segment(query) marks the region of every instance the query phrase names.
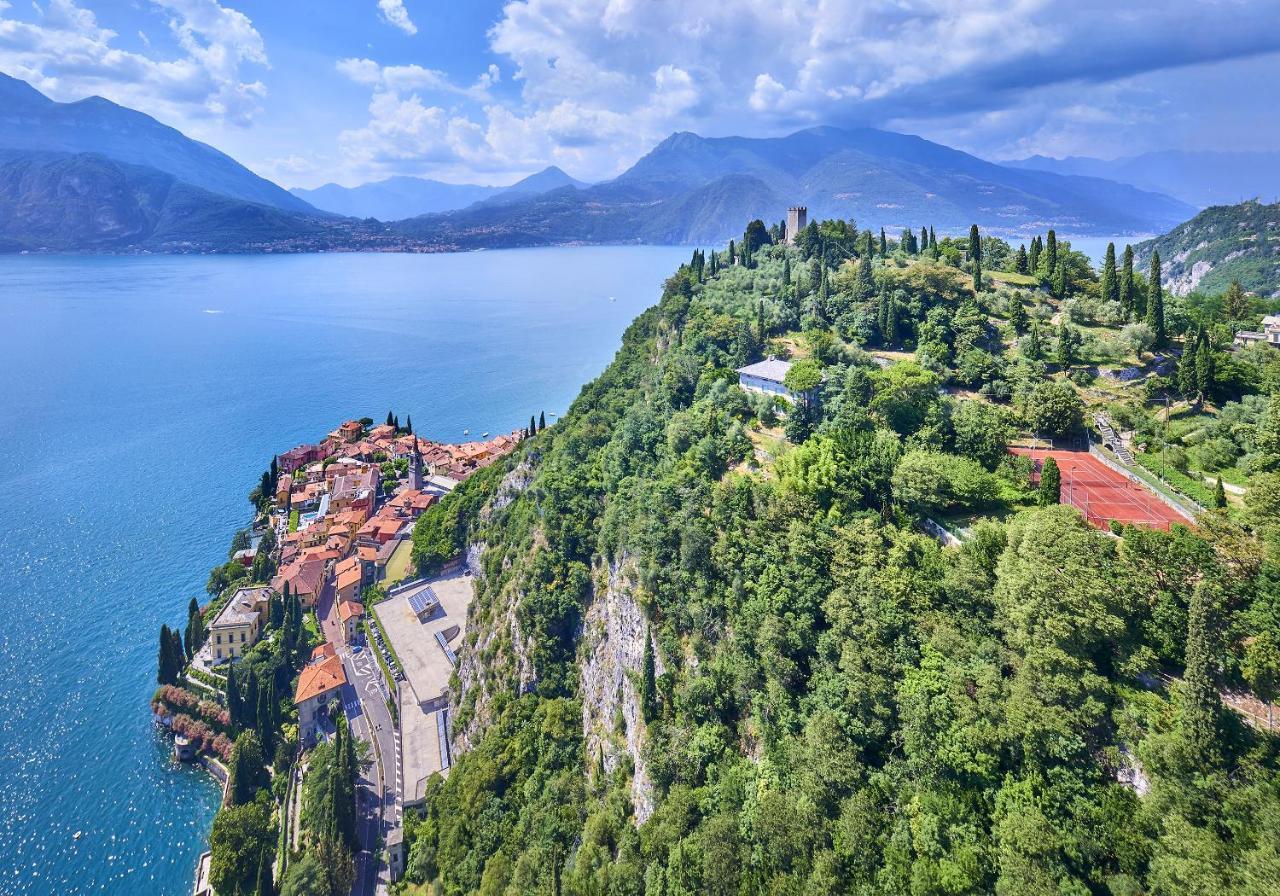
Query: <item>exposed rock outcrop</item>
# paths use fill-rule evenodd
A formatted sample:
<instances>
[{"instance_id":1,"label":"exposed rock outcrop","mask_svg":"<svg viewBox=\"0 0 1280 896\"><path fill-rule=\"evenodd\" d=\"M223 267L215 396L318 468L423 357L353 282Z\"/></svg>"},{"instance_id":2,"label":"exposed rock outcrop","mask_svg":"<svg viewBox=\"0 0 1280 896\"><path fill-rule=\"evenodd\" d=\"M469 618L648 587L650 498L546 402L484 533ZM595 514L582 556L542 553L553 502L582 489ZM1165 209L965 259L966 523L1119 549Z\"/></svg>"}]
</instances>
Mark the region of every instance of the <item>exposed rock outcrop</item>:
<instances>
[{"instance_id":1,"label":"exposed rock outcrop","mask_svg":"<svg viewBox=\"0 0 1280 896\"><path fill-rule=\"evenodd\" d=\"M612 773L625 758L629 757L633 770L631 795L637 822L642 824L652 814L654 806L653 789L643 755L645 724L641 710L640 689L646 640L649 623L645 613L635 598L632 574L635 570L625 555L601 572L601 578L607 573L607 585L598 590L585 615L579 649L584 739L590 764L602 757L605 773ZM662 663L655 644L654 656L655 674L662 674Z\"/></svg>"}]
</instances>

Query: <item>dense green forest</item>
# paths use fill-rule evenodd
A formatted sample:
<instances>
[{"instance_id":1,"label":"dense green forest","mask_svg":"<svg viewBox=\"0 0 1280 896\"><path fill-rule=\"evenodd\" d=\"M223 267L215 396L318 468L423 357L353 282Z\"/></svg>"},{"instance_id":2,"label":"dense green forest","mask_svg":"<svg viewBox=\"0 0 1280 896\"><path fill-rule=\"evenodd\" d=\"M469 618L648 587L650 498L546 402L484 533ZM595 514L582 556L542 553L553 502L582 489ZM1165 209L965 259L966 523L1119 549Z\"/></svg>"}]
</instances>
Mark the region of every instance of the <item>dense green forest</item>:
<instances>
[{"instance_id":1,"label":"dense green forest","mask_svg":"<svg viewBox=\"0 0 1280 896\"><path fill-rule=\"evenodd\" d=\"M1101 274L1051 233L1019 248L982 235L875 234L838 221L809 226L793 248L778 245L779 230L755 222L728 252L696 253L627 331L615 360L556 424L534 436L504 467L473 478L419 521L414 552L425 570L468 546L483 551L461 671L454 679L454 738L466 743L447 779L433 779L424 811L406 815L410 893L558 894L1203 894L1280 892L1280 740L1223 705L1226 688L1275 699L1280 668L1280 489L1260 479L1256 496L1203 514L1195 528L1099 530L1040 489L1005 447L1020 432L1078 435L1089 406L1156 420L1148 404L1165 398L1205 415L1234 400L1263 405L1240 447L1260 472L1280 467L1280 402L1256 394L1275 368L1270 358L1236 361L1226 351L1231 326L1261 310L1251 298L1226 311L1220 297L1180 299L1162 293L1158 266L1134 272L1131 253L1110 254ZM612 731L587 725L598 689L586 642L602 605L639 606L624 685L605 696ZM806 394L794 407L739 390L734 368L772 353L792 357L788 384ZM916 526L924 514L965 516L962 544L945 548ZM1204 378L1159 366L1184 346L1203 357ZM1100 373L1140 368L1142 381L1097 388Z\"/></svg>"}]
</instances>

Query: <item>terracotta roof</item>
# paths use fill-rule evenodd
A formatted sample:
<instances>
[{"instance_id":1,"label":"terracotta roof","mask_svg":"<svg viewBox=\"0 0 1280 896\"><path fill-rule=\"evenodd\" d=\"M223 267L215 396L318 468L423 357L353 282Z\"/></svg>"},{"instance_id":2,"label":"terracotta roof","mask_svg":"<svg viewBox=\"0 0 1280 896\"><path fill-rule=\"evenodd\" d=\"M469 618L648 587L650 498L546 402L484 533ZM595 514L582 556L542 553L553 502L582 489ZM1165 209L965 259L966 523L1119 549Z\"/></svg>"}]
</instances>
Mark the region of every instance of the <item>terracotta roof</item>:
<instances>
[{"instance_id":1,"label":"terracotta roof","mask_svg":"<svg viewBox=\"0 0 1280 896\"><path fill-rule=\"evenodd\" d=\"M272 586L282 594L285 583L289 584L292 594L318 594L324 577L325 560L317 558L305 558L297 560L285 567L273 581Z\"/></svg>"},{"instance_id":2,"label":"terracotta roof","mask_svg":"<svg viewBox=\"0 0 1280 896\"><path fill-rule=\"evenodd\" d=\"M314 648L311 657L311 662L320 658L327 657L336 657L336 647L330 642L327 641Z\"/></svg>"},{"instance_id":3,"label":"terracotta roof","mask_svg":"<svg viewBox=\"0 0 1280 896\"><path fill-rule=\"evenodd\" d=\"M330 655L319 661L305 666L300 674L295 697L295 704L300 704L308 700L325 694L343 686L347 680L341 660L335 655Z\"/></svg>"},{"instance_id":4,"label":"terracotta roof","mask_svg":"<svg viewBox=\"0 0 1280 896\"><path fill-rule=\"evenodd\" d=\"M346 600L341 600L338 605L338 612L340 621L344 623L353 617L358 618L363 616L363 606L358 602Z\"/></svg>"},{"instance_id":5,"label":"terracotta roof","mask_svg":"<svg viewBox=\"0 0 1280 896\"><path fill-rule=\"evenodd\" d=\"M340 589L359 584L363 577L362 565L358 557L351 557L338 564L335 571L336 577L336 587Z\"/></svg>"}]
</instances>

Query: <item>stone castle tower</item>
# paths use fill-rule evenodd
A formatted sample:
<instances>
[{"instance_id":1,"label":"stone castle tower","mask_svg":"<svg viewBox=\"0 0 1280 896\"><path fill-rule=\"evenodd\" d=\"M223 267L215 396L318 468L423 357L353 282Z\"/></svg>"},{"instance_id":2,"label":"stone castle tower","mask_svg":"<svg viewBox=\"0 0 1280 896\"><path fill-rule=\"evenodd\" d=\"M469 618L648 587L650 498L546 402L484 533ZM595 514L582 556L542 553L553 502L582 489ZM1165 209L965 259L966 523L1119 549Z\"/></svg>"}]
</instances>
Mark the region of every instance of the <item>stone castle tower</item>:
<instances>
[{"instance_id":1,"label":"stone castle tower","mask_svg":"<svg viewBox=\"0 0 1280 896\"><path fill-rule=\"evenodd\" d=\"M807 208L803 206L793 206L788 209L786 223L786 241L788 245L793 245L800 231L804 229L807 225Z\"/></svg>"}]
</instances>

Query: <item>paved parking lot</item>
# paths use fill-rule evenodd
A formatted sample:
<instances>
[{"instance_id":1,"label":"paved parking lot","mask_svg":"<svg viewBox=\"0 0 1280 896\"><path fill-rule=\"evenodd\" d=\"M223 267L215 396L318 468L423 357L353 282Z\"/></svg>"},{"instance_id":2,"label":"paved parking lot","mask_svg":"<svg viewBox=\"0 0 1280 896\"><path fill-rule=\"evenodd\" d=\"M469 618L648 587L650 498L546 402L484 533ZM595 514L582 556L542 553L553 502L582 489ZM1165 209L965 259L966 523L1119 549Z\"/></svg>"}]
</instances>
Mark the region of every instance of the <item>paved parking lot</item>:
<instances>
[{"instance_id":1,"label":"paved parking lot","mask_svg":"<svg viewBox=\"0 0 1280 896\"><path fill-rule=\"evenodd\" d=\"M401 664L406 677L400 688L400 724L404 806L412 806L421 802L426 780L441 768L440 746L437 725L437 714L452 671L452 665L435 637L437 632L444 633L457 629L446 641L454 650L460 645L465 628L466 614L473 593L471 576L456 574L429 582L440 602L440 608L422 622L410 608L410 598L422 588L406 592L376 605L374 609Z\"/></svg>"},{"instance_id":2,"label":"paved parking lot","mask_svg":"<svg viewBox=\"0 0 1280 896\"><path fill-rule=\"evenodd\" d=\"M453 668L435 638L435 632L446 632L457 625L458 631L448 642L454 649L460 643L466 620L466 611L472 596L472 581L469 576L455 575L438 579L429 583L439 599L441 607L425 622L419 620L410 607L410 598L422 588L409 591L376 605L375 611L393 647L418 703L429 703L443 695Z\"/></svg>"}]
</instances>

